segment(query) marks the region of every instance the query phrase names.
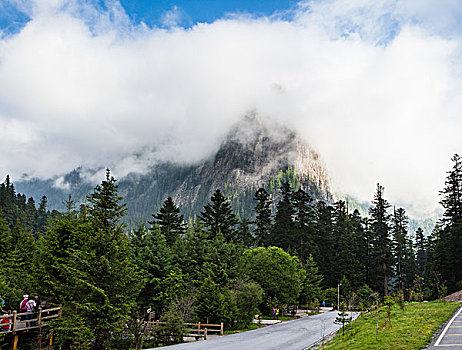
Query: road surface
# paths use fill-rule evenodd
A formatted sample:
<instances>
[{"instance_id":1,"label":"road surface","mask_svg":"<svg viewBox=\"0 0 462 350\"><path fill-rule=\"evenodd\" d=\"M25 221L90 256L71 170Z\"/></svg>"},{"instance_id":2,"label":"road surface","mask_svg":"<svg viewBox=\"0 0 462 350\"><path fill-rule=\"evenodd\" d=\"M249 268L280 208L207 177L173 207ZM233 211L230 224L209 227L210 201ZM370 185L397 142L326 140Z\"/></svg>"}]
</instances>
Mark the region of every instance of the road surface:
<instances>
[{"instance_id":1,"label":"road surface","mask_svg":"<svg viewBox=\"0 0 462 350\"><path fill-rule=\"evenodd\" d=\"M450 318L431 343L432 344L425 349L437 350L439 349L446 350L462 350L462 307L456 311L453 317Z\"/></svg>"},{"instance_id":2,"label":"road surface","mask_svg":"<svg viewBox=\"0 0 462 350\"><path fill-rule=\"evenodd\" d=\"M236 334L219 337L203 341L198 341L157 348L155 350L162 349L175 350L179 349L190 350L247 350L257 350L261 349L270 350L303 350L322 339L322 331L325 336L341 327L333 323L337 316L337 312L326 312L320 314L264 327L254 330Z\"/></svg>"}]
</instances>

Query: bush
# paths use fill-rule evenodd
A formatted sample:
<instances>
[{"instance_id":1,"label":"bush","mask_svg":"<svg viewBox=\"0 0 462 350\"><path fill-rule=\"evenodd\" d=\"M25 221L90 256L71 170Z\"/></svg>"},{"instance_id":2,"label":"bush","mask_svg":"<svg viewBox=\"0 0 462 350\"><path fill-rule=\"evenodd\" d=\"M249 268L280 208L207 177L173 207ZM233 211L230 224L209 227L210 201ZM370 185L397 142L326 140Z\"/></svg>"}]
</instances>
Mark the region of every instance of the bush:
<instances>
[{"instance_id":1,"label":"bush","mask_svg":"<svg viewBox=\"0 0 462 350\"><path fill-rule=\"evenodd\" d=\"M237 280L234 284L231 294L237 308L237 315L236 320L238 324L237 326L240 327L247 328L253 320L254 315L258 313L257 305L261 303L263 299L263 290L259 284L253 281L249 281Z\"/></svg>"}]
</instances>

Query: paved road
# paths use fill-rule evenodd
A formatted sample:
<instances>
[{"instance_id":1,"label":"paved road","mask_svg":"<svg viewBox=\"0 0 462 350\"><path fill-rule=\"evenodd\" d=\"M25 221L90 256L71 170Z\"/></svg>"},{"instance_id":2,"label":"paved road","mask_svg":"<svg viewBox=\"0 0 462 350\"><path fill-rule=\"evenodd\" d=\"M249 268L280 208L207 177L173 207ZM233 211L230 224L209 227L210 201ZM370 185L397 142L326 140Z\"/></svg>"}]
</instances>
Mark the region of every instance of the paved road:
<instances>
[{"instance_id":1,"label":"paved road","mask_svg":"<svg viewBox=\"0 0 462 350\"><path fill-rule=\"evenodd\" d=\"M462 307L456 311L453 317L451 317L434 339L430 345L425 349L437 350L441 349L448 350L462 350Z\"/></svg>"},{"instance_id":2,"label":"paved road","mask_svg":"<svg viewBox=\"0 0 462 350\"><path fill-rule=\"evenodd\" d=\"M325 326L324 336L340 328L333 323L337 316L337 312L327 312L321 314L273 325L250 331L216 338L204 341L198 341L154 349L164 349L175 350L179 349L190 350L247 350L257 350L261 349L270 350L301 350L306 348L315 343L321 339L321 328Z\"/></svg>"}]
</instances>

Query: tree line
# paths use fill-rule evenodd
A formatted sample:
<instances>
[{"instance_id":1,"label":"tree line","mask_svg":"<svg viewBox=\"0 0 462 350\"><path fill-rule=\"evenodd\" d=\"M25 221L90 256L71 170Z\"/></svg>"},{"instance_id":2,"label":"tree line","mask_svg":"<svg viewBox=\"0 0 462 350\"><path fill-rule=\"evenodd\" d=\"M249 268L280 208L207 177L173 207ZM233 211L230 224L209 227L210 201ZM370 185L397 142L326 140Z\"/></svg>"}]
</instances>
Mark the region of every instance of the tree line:
<instances>
[{"instance_id":1,"label":"tree line","mask_svg":"<svg viewBox=\"0 0 462 350\"><path fill-rule=\"evenodd\" d=\"M165 200L159 212L153 214L151 221L127 232L122 220L126 208L118 194L116 182L108 170L105 179L97 186L84 204L76 205L70 196L63 213L46 211L46 196L34 213L35 203L16 193L8 177L0 188L1 215L0 220L0 292L6 301L6 309L16 309L22 294L39 294L44 300L63 305L63 316L52 324L55 341L61 347L95 349L140 347L140 322L149 310L153 319L167 320L170 328L151 338L164 344L180 339L182 322L224 322L227 329L248 327L255 314L270 314L272 307L305 306L317 307L323 300L329 305L336 305L336 288L341 285L342 300L355 306L368 307L373 290L384 296L400 293L407 300L433 299L462 288L461 240L462 220L462 169L459 155L452 157L454 166L448 173L440 198L445 214L427 239L420 228L413 236L408 231L408 218L403 208L393 208L384 197L384 188L378 183L368 217L362 217L357 210L350 213L347 203L341 200L332 204L314 200L303 188L293 188L287 183L282 184L279 199L273 198L264 187L255 191L255 219L237 219L229 200L217 189L196 220L188 226L171 196ZM135 337L124 338L129 332Z\"/></svg>"}]
</instances>

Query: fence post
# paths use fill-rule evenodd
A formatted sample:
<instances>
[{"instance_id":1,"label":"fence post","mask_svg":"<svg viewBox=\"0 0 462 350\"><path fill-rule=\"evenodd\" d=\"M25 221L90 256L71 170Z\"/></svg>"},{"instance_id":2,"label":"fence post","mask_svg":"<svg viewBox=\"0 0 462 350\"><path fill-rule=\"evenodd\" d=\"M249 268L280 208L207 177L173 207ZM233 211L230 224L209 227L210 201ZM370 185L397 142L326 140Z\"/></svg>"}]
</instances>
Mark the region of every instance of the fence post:
<instances>
[{"instance_id":1,"label":"fence post","mask_svg":"<svg viewBox=\"0 0 462 350\"><path fill-rule=\"evenodd\" d=\"M37 324L39 328L41 325L41 319L42 309L40 306L39 309L37 319Z\"/></svg>"},{"instance_id":2,"label":"fence post","mask_svg":"<svg viewBox=\"0 0 462 350\"><path fill-rule=\"evenodd\" d=\"M198 324L198 330L202 329L200 328L201 324L201 323L200 321Z\"/></svg>"},{"instance_id":3,"label":"fence post","mask_svg":"<svg viewBox=\"0 0 462 350\"><path fill-rule=\"evenodd\" d=\"M62 304L60 304L59 307L58 315L59 317L62 316Z\"/></svg>"},{"instance_id":4,"label":"fence post","mask_svg":"<svg viewBox=\"0 0 462 350\"><path fill-rule=\"evenodd\" d=\"M13 340L12 348L13 350L17 350L18 346L18 336L19 335L15 334Z\"/></svg>"},{"instance_id":5,"label":"fence post","mask_svg":"<svg viewBox=\"0 0 462 350\"><path fill-rule=\"evenodd\" d=\"M220 327L220 336L223 336L224 325L223 322L221 322Z\"/></svg>"},{"instance_id":6,"label":"fence post","mask_svg":"<svg viewBox=\"0 0 462 350\"><path fill-rule=\"evenodd\" d=\"M207 340L207 328L205 328L204 331L204 340Z\"/></svg>"},{"instance_id":7,"label":"fence post","mask_svg":"<svg viewBox=\"0 0 462 350\"><path fill-rule=\"evenodd\" d=\"M13 319L12 326L11 328L13 332L16 330L17 316L17 311L15 311L17 310L13 311Z\"/></svg>"}]
</instances>

